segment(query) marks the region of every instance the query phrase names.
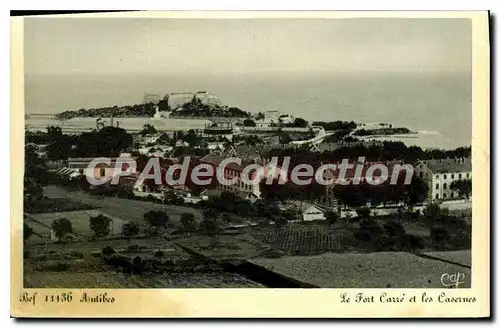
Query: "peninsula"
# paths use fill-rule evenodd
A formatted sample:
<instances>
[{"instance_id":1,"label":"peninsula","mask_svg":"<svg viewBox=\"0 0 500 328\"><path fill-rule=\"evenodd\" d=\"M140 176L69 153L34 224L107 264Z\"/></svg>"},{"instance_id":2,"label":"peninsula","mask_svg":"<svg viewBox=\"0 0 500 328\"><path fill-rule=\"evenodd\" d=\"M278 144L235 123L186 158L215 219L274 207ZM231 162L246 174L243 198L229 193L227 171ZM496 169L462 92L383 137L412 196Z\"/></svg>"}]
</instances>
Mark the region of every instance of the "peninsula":
<instances>
[{"instance_id":1,"label":"peninsula","mask_svg":"<svg viewBox=\"0 0 500 328\"><path fill-rule=\"evenodd\" d=\"M177 94L170 94L158 101L148 98L146 102L142 104L85 109L73 110L61 112L55 116L59 119L68 119L84 117L109 117L111 116L120 118L131 117L152 117L156 114L156 106L160 112L168 112L170 117L188 117L192 118L197 117L217 117L240 118L250 118L252 114L237 107L231 107L222 105L217 101L206 101L206 93L197 92L199 93L192 93L192 97L186 99L186 93L182 93L182 98ZM185 102L179 103L183 98Z\"/></svg>"}]
</instances>

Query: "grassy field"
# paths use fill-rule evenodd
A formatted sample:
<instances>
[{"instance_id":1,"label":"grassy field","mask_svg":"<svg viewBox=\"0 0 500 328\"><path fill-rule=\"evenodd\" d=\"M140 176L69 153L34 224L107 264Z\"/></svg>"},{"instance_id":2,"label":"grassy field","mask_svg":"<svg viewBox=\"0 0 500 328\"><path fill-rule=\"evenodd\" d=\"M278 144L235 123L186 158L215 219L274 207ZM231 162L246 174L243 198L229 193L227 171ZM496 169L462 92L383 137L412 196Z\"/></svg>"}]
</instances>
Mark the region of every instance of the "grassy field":
<instances>
[{"instance_id":1,"label":"grassy field","mask_svg":"<svg viewBox=\"0 0 500 328\"><path fill-rule=\"evenodd\" d=\"M101 214L112 218L110 230L112 235L120 235L122 227L126 221L108 214L100 210L86 210L82 211L62 212L49 213L31 214L30 216L35 223L37 229L41 230L40 226L45 226L46 231L43 232L50 237L50 227L53 221L63 218L68 219L72 225L73 233L81 236L88 237L92 236L93 234L89 227L89 218ZM27 224L31 226L31 222Z\"/></svg>"},{"instance_id":2,"label":"grassy field","mask_svg":"<svg viewBox=\"0 0 500 328\"><path fill-rule=\"evenodd\" d=\"M451 273L461 272L465 274L467 280L459 287L466 288L470 287L471 279L471 270L459 266L438 261L425 259L408 253L400 252L378 252L380 253L358 254L354 253L348 254L338 254L330 253L314 256L290 256L277 259L254 259L249 261L253 263L289 277L321 287L332 288L443 288L440 280L443 273Z\"/></svg>"},{"instance_id":3,"label":"grassy field","mask_svg":"<svg viewBox=\"0 0 500 328\"><path fill-rule=\"evenodd\" d=\"M193 213L197 219L201 219L201 211L195 208L185 206L167 205L144 201L116 198L118 197L108 197L102 198L91 195L82 191L69 191L57 186L50 185L44 188L44 195L48 197L60 198L63 197L98 207L100 210L110 216L118 218L125 221L142 221L145 213L151 210L161 210L166 211L172 223L177 227L181 227L180 220L181 213Z\"/></svg>"},{"instance_id":4,"label":"grassy field","mask_svg":"<svg viewBox=\"0 0 500 328\"><path fill-rule=\"evenodd\" d=\"M166 288L200 288L204 287L219 288L246 287L262 287L262 286L239 275L225 272L208 272L200 273L179 271L178 264L184 261L192 261L192 256L176 245L174 241L166 241L160 238L152 238L148 239L136 239L129 241L119 240L86 242L85 243L53 244L44 246L34 245L27 248L29 254L24 260L24 284L26 288ZM162 259L177 263L173 271L162 274L146 273L142 275L132 275L118 272L116 268L108 265L100 256L102 248L109 245L119 253L130 258L138 256L145 259L154 257L157 251L163 251Z\"/></svg>"},{"instance_id":5,"label":"grassy field","mask_svg":"<svg viewBox=\"0 0 500 328\"><path fill-rule=\"evenodd\" d=\"M257 257L270 248L269 246L254 238L248 234L232 234L230 235L219 235L215 236L197 235L193 235L188 238L184 238L178 241L179 244L195 251L205 256L218 260L226 260L245 259Z\"/></svg>"},{"instance_id":6,"label":"grassy field","mask_svg":"<svg viewBox=\"0 0 500 328\"><path fill-rule=\"evenodd\" d=\"M427 255L440 259L450 261L471 267L472 263L472 255L470 250L461 250L457 251L452 251L430 252L426 252L423 254Z\"/></svg>"}]
</instances>

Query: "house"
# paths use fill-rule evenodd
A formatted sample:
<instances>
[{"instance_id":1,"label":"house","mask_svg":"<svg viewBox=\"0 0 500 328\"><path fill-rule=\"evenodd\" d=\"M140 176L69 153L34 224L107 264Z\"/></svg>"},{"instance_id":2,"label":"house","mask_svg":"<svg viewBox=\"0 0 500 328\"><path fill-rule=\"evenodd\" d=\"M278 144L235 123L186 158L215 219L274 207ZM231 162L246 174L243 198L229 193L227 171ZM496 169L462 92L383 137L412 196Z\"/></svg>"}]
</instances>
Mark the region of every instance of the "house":
<instances>
[{"instance_id":1,"label":"house","mask_svg":"<svg viewBox=\"0 0 500 328\"><path fill-rule=\"evenodd\" d=\"M42 144L28 143L24 146L33 148L36 154L41 158L47 158L47 152L46 147L47 149L48 144Z\"/></svg>"},{"instance_id":2,"label":"house","mask_svg":"<svg viewBox=\"0 0 500 328\"><path fill-rule=\"evenodd\" d=\"M55 174L59 176L60 177L65 178L70 180L80 176L82 175L79 171L78 169L73 169L65 167L55 171Z\"/></svg>"},{"instance_id":3,"label":"house","mask_svg":"<svg viewBox=\"0 0 500 328\"><path fill-rule=\"evenodd\" d=\"M160 134L155 134L153 135L145 135L143 138L143 140L144 144L148 145L149 144L155 144L158 140L160 138Z\"/></svg>"},{"instance_id":4,"label":"house","mask_svg":"<svg viewBox=\"0 0 500 328\"><path fill-rule=\"evenodd\" d=\"M250 201L252 203L253 203L260 198L256 196L256 195L250 192L236 191L231 191L234 195L242 199ZM205 189L200 195L202 200L207 200L210 198L218 197L222 194L222 190L220 189Z\"/></svg>"},{"instance_id":5,"label":"house","mask_svg":"<svg viewBox=\"0 0 500 328\"><path fill-rule=\"evenodd\" d=\"M246 165L257 163L243 163L239 165L231 161L224 169L224 177L229 180L236 178L236 182L230 185L221 184L220 181L217 181L216 188L222 191L229 191L235 193L242 193L247 198L251 200L260 198L261 194L260 185L260 181L257 181L248 183L243 181L242 174ZM267 161L262 164L264 165L259 165L259 168L250 173L250 179L254 179L255 176L260 176L266 178L270 175L277 179L282 173L285 183L288 179L288 172L284 172L279 166ZM211 165L214 169L216 173L222 161L226 158L212 153L207 155L200 159L200 163Z\"/></svg>"},{"instance_id":6,"label":"house","mask_svg":"<svg viewBox=\"0 0 500 328\"><path fill-rule=\"evenodd\" d=\"M294 123L295 119L294 117L288 114L284 114L279 116L279 122L282 124L290 124Z\"/></svg>"},{"instance_id":7,"label":"house","mask_svg":"<svg viewBox=\"0 0 500 328\"><path fill-rule=\"evenodd\" d=\"M224 142L217 141L215 142L207 142L206 147L207 149L211 151L218 150L223 150L225 149Z\"/></svg>"},{"instance_id":8,"label":"house","mask_svg":"<svg viewBox=\"0 0 500 328\"><path fill-rule=\"evenodd\" d=\"M325 209L317 205L309 203L297 201L291 201L284 205L281 209L285 211L288 211L296 215L297 220L303 221L307 221L326 220L325 215Z\"/></svg>"},{"instance_id":9,"label":"house","mask_svg":"<svg viewBox=\"0 0 500 328\"><path fill-rule=\"evenodd\" d=\"M96 159L94 158L68 158L67 168L71 170L95 179L109 181L114 177L115 173L115 167L117 163L122 164L121 171L126 171L131 173L135 173L133 166L129 165L127 162L128 159L133 160L133 158L110 158L110 163L97 163L97 165L89 168L90 163Z\"/></svg>"},{"instance_id":10,"label":"house","mask_svg":"<svg viewBox=\"0 0 500 328\"><path fill-rule=\"evenodd\" d=\"M176 147L189 147L189 143L186 142L182 140L177 140L177 142L175 144Z\"/></svg>"},{"instance_id":11,"label":"house","mask_svg":"<svg viewBox=\"0 0 500 328\"><path fill-rule=\"evenodd\" d=\"M425 181L428 186L428 201L434 201L456 199L459 197L458 192L451 189L450 187L453 181L472 179L472 168L471 157L467 158L442 159L426 160L419 160L414 165L414 171L417 177Z\"/></svg>"}]
</instances>

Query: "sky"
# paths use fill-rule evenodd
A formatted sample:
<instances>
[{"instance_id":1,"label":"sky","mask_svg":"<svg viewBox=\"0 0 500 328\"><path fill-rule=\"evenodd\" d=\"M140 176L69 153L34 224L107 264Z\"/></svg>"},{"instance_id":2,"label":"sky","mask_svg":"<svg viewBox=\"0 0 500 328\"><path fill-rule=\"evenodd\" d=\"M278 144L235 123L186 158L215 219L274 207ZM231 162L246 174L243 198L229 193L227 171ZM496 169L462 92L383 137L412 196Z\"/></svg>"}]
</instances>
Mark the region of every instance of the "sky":
<instances>
[{"instance_id":1,"label":"sky","mask_svg":"<svg viewBox=\"0 0 500 328\"><path fill-rule=\"evenodd\" d=\"M436 18L432 19L383 19L379 18L349 19L229 19L105 18L32 18L25 19L25 75L64 74L95 74L168 73L233 74L287 72L299 73L316 72L358 72L375 71L406 72L471 72L471 23L469 19Z\"/></svg>"}]
</instances>

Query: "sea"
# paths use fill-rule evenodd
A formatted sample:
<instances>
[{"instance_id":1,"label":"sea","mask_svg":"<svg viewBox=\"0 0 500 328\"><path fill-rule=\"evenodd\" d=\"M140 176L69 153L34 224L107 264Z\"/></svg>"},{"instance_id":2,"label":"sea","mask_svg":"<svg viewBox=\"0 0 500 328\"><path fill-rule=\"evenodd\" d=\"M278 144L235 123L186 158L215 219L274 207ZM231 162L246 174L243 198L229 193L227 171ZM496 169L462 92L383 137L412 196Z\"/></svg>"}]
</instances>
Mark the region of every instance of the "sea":
<instances>
[{"instance_id":1,"label":"sea","mask_svg":"<svg viewBox=\"0 0 500 328\"><path fill-rule=\"evenodd\" d=\"M177 74L83 74L37 75L25 76L25 114L51 114L69 110L129 105L141 103L145 93L159 93L205 91L219 95L222 103L252 112L275 110L311 121L347 120L362 123L388 123L396 127L406 127L418 134L412 135L385 137L381 140L403 141L408 145L415 145L425 148L449 149L471 145L472 127L472 82L470 74L461 72L425 72L328 72L298 73L290 72L243 74L222 74L213 73L183 75ZM208 121L204 120L136 118L118 118L120 126L126 129L140 129L146 122L162 129L202 129ZM66 127L89 129L95 126L95 118L76 118L62 123ZM26 125L32 127L44 127L53 123L62 124L42 117L26 119Z\"/></svg>"}]
</instances>

